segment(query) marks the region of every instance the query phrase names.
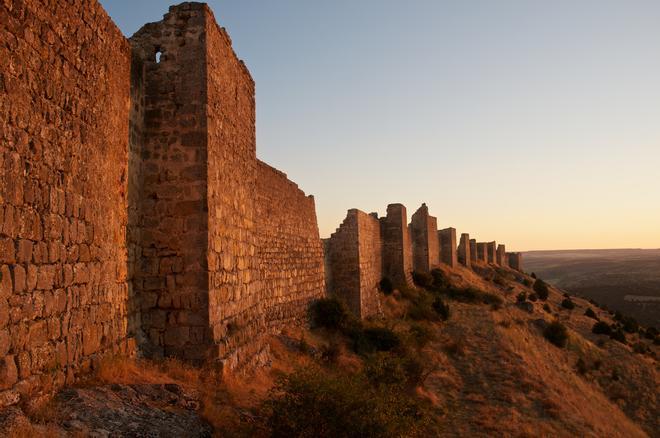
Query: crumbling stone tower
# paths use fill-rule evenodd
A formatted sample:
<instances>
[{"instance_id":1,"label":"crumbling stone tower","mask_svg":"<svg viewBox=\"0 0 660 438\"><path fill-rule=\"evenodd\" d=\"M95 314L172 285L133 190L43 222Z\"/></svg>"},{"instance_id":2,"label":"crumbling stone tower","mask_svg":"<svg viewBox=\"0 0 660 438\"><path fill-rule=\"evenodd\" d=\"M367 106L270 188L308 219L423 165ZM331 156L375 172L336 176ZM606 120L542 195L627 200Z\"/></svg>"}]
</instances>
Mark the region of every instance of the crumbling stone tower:
<instances>
[{"instance_id":1,"label":"crumbling stone tower","mask_svg":"<svg viewBox=\"0 0 660 438\"><path fill-rule=\"evenodd\" d=\"M458 261L465 266L469 268L471 267L471 248L470 241L468 233L462 233L461 235L460 242L458 248Z\"/></svg>"},{"instance_id":2,"label":"crumbling stone tower","mask_svg":"<svg viewBox=\"0 0 660 438\"><path fill-rule=\"evenodd\" d=\"M477 260L481 262L486 264L488 263L487 244L488 243L482 242L478 242L477 245Z\"/></svg>"},{"instance_id":3,"label":"crumbling stone tower","mask_svg":"<svg viewBox=\"0 0 660 438\"><path fill-rule=\"evenodd\" d=\"M518 252L514 252L516 253L507 253L508 259L508 264L510 268L517 270L521 272L524 272L522 262L522 253Z\"/></svg>"},{"instance_id":4,"label":"crumbling stone tower","mask_svg":"<svg viewBox=\"0 0 660 438\"><path fill-rule=\"evenodd\" d=\"M507 260L505 246L504 244L498 244L496 254L496 263L501 266L507 266Z\"/></svg>"},{"instance_id":5,"label":"crumbling stone tower","mask_svg":"<svg viewBox=\"0 0 660 438\"><path fill-rule=\"evenodd\" d=\"M477 243L476 239L471 239L469 240L470 254L470 259L472 263L476 262L477 260Z\"/></svg>"},{"instance_id":6,"label":"crumbling stone tower","mask_svg":"<svg viewBox=\"0 0 660 438\"><path fill-rule=\"evenodd\" d=\"M441 258L442 262L452 267L456 267L458 263L456 240L456 229L452 227L441 230L439 230L438 233L441 249Z\"/></svg>"},{"instance_id":7,"label":"crumbling stone tower","mask_svg":"<svg viewBox=\"0 0 660 438\"><path fill-rule=\"evenodd\" d=\"M437 218L429 215L428 208L425 203L411 216L410 230L413 252L413 269L422 272L430 272L431 268L439 263L439 245L437 229Z\"/></svg>"},{"instance_id":8,"label":"crumbling stone tower","mask_svg":"<svg viewBox=\"0 0 660 438\"><path fill-rule=\"evenodd\" d=\"M362 319L380 313L380 304L378 298L378 287L382 277L382 252L383 248L380 235L380 224L377 218L356 209L351 209L343 222L327 241L326 252L328 263L328 286L329 292L343 300L354 314Z\"/></svg>"},{"instance_id":9,"label":"crumbling stone tower","mask_svg":"<svg viewBox=\"0 0 660 438\"><path fill-rule=\"evenodd\" d=\"M381 233L383 244L383 275L391 280L395 286L405 285L409 286L412 285L412 272L413 268L412 255L412 248L411 241L407 224L407 214L405 206L401 204L388 204L386 216L380 219L381 229Z\"/></svg>"},{"instance_id":10,"label":"crumbling stone tower","mask_svg":"<svg viewBox=\"0 0 660 438\"><path fill-rule=\"evenodd\" d=\"M496 249L497 245L495 241L491 241L493 242L488 242L486 247L487 255L487 263L491 263L495 264L497 256L496 255Z\"/></svg>"}]
</instances>

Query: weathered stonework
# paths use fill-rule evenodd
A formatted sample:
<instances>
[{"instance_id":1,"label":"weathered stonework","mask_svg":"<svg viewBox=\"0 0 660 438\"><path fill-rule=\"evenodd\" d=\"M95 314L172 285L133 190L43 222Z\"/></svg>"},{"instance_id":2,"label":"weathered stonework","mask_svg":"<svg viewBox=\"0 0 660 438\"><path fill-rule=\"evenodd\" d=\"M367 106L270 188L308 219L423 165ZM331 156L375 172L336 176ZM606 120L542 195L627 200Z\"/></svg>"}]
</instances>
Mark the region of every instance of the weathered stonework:
<instances>
[{"instance_id":1,"label":"weathered stonework","mask_svg":"<svg viewBox=\"0 0 660 438\"><path fill-rule=\"evenodd\" d=\"M514 252L516 253L507 253L508 263L509 267L513 269L517 270L521 272L524 272L523 268L522 259L522 253L518 252Z\"/></svg>"},{"instance_id":2,"label":"weathered stonework","mask_svg":"<svg viewBox=\"0 0 660 438\"><path fill-rule=\"evenodd\" d=\"M391 280L395 286L403 285L412 286L412 272L413 268L412 257L412 248L411 241L407 225L407 214L405 206L401 204L389 204L387 208L387 215L380 219L381 227L381 233L383 245L383 275Z\"/></svg>"},{"instance_id":3,"label":"weathered stonework","mask_svg":"<svg viewBox=\"0 0 660 438\"><path fill-rule=\"evenodd\" d=\"M476 239L471 239L469 240L470 254L470 259L471 263L473 263L477 261L477 244Z\"/></svg>"},{"instance_id":4,"label":"weathered stonework","mask_svg":"<svg viewBox=\"0 0 660 438\"><path fill-rule=\"evenodd\" d=\"M487 247L487 243L483 242L478 242L477 245L477 260L483 263L487 264L488 262Z\"/></svg>"},{"instance_id":5,"label":"weathered stonework","mask_svg":"<svg viewBox=\"0 0 660 438\"><path fill-rule=\"evenodd\" d=\"M101 355L112 353L131 354L135 345L129 338L129 316L136 310L129 298L127 272L128 158L130 83L130 46L96 1L52 2L25 0L0 2L0 238L0 400L17 400L19 395L60 386L88 369Z\"/></svg>"},{"instance_id":6,"label":"weathered stonework","mask_svg":"<svg viewBox=\"0 0 660 438\"><path fill-rule=\"evenodd\" d=\"M328 270L328 286L329 292L343 300L354 314L362 319L380 313L380 306L378 298L378 286L383 275L382 270L383 262L382 258L383 250L379 220L357 209L351 209L343 222L337 230L328 240L326 246L326 255Z\"/></svg>"},{"instance_id":7,"label":"weathered stonework","mask_svg":"<svg viewBox=\"0 0 660 438\"><path fill-rule=\"evenodd\" d=\"M437 229L437 219L429 214L427 204L423 204L411 217L410 230L413 252L413 270L423 272L430 272L431 268L439 263L439 245Z\"/></svg>"},{"instance_id":8,"label":"weathered stonework","mask_svg":"<svg viewBox=\"0 0 660 438\"><path fill-rule=\"evenodd\" d=\"M490 263L495 264L496 262L496 251L497 245L495 241L493 241L487 243L487 250L486 248L487 254L487 262Z\"/></svg>"},{"instance_id":9,"label":"weathered stonework","mask_svg":"<svg viewBox=\"0 0 660 438\"><path fill-rule=\"evenodd\" d=\"M504 244L499 244L497 245L496 256L496 263L501 266L507 266L507 260L505 246Z\"/></svg>"},{"instance_id":10,"label":"weathered stonework","mask_svg":"<svg viewBox=\"0 0 660 438\"><path fill-rule=\"evenodd\" d=\"M219 359L229 367L256 364L266 358L265 335L285 325L305 320L309 301L325 294L323 260L313 199L304 195L284 174L256 160L254 84L248 71L232 50L230 39L204 3L186 3L173 7L161 22L146 25L127 41L97 2L46 2L26 0L0 3L0 170L0 400L16 400L15 391L47 390L71 380L105 354L133 354L137 349L151 357L174 356L194 362Z\"/></svg>"},{"instance_id":11,"label":"weathered stonework","mask_svg":"<svg viewBox=\"0 0 660 438\"><path fill-rule=\"evenodd\" d=\"M461 236L460 241L457 252L458 258L459 263L460 263L467 267L471 267L471 248L470 241L468 233L462 233Z\"/></svg>"},{"instance_id":12,"label":"weathered stonework","mask_svg":"<svg viewBox=\"0 0 660 438\"><path fill-rule=\"evenodd\" d=\"M456 240L456 228L447 228L442 230L438 231L438 234L440 242L441 257L441 261L451 267L456 267L458 263Z\"/></svg>"}]
</instances>

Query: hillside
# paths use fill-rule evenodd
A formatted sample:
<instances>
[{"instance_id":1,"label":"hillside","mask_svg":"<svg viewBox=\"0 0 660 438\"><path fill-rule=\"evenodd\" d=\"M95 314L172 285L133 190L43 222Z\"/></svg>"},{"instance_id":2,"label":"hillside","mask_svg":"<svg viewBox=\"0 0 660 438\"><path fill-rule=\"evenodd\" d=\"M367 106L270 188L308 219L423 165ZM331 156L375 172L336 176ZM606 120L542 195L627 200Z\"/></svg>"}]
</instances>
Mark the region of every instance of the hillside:
<instances>
[{"instance_id":1,"label":"hillside","mask_svg":"<svg viewBox=\"0 0 660 438\"><path fill-rule=\"evenodd\" d=\"M272 361L269 368L247 376L219 375L189 368L172 361L162 364L121 360L99 364L94 378L78 387L65 389L51 403L22 406L27 417L16 411L4 416L4 427L18 435L88 434L110 424L118 430L170 430L162 424L183 424L191 436L237 436L330 436L328 431L340 421L345 436L370 436L358 430L364 418L333 418L333 409L345 409L355 403L356 412L372 401L362 397L359 376L366 375L378 394L396 399L383 406L386 412L404 402L417 413L413 420L398 417L384 426L372 419L368 431L404 430L403 436L609 436L632 437L658 436L660 412L658 405L658 346L638 334L625 333L626 345L605 335L592 334L595 319L584 314L590 307L600 320L613 324L612 315L579 298L570 298L575 306L571 311L561 306L565 296L560 290L550 287L548 301L518 300L521 293L532 295L532 278L507 269L479 265L474 269L440 267L428 289L436 289L438 279L443 284L439 291L429 293L411 289L380 296L384 318L364 325L381 329L380 346L389 338L383 336L390 328L407 347L407 353L388 352L364 354L366 350L351 340L356 327L345 330L292 328L269 340ZM394 383L388 380L398 375L397 360L412 357L421 360L413 385ZM544 329L555 319L567 327L568 339L565 347L557 347L542 336ZM441 297L450 310L446 322L428 312L426 297ZM280 377L292 374L297 377L285 384L271 390ZM300 426L301 417L308 429L288 429Z\"/></svg>"},{"instance_id":2,"label":"hillside","mask_svg":"<svg viewBox=\"0 0 660 438\"><path fill-rule=\"evenodd\" d=\"M660 326L660 250L624 249L611 250L534 251L525 253L525 269L529 272L534 272L551 283L569 292L595 301L611 310L617 310L634 317L642 323L651 326Z\"/></svg>"}]
</instances>

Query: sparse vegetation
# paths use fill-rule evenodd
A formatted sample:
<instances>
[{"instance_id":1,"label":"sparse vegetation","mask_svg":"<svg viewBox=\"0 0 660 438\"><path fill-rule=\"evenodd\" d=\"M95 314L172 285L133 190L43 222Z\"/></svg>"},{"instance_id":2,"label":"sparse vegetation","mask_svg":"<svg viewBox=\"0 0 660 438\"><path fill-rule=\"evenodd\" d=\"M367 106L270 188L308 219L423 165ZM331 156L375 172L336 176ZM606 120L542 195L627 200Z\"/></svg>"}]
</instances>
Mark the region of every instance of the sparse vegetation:
<instances>
[{"instance_id":1,"label":"sparse vegetation","mask_svg":"<svg viewBox=\"0 0 660 438\"><path fill-rule=\"evenodd\" d=\"M561 306L566 309L571 310L575 308L575 305L573 301L569 298L564 298L566 299L562 300Z\"/></svg>"},{"instance_id":2,"label":"sparse vegetation","mask_svg":"<svg viewBox=\"0 0 660 438\"><path fill-rule=\"evenodd\" d=\"M592 333L597 334L610 335L612 331L611 327L607 322L601 321L597 321L592 328Z\"/></svg>"},{"instance_id":3,"label":"sparse vegetation","mask_svg":"<svg viewBox=\"0 0 660 438\"><path fill-rule=\"evenodd\" d=\"M433 277L429 274L424 272L414 271L412 274L413 281L416 286L426 289L430 289L433 284Z\"/></svg>"},{"instance_id":4,"label":"sparse vegetation","mask_svg":"<svg viewBox=\"0 0 660 438\"><path fill-rule=\"evenodd\" d=\"M611 332L609 336L613 339L623 344L627 344L627 342L625 334L621 329L616 329Z\"/></svg>"},{"instance_id":5,"label":"sparse vegetation","mask_svg":"<svg viewBox=\"0 0 660 438\"><path fill-rule=\"evenodd\" d=\"M531 301L534 302L538 301L538 295L535 293L531 293L528 298L530 302Z\"/></svg>"},{"instance_id":6,"label":"sparse vegetation","mask_svg":"<svg viewBox=\"0 0 660 438\"><path fill-rule=\"evenodd\" d=\"M565 326L561 322L557 321L553 321L553 322L547 325L543 332L544 337L550 342L557 347L562 348L566 346L568 339L568 332Z\"/></svg>"},{"instance_id":7,"label":"sparse vegetation","mask_svg":"<svg viewBox=\"0 0 660 438\"><path fill-rule=\"evenodd\" d=\"M551 313L551 309L549 305L550 304L545 303L543 306L543 308L546 312Z\"/></svg>"},{"instance_id":8,"label":"sparse vegetation","mask_svg":"<svg viewBox=\"0 0 660 438\"><path fill-rule=\"evenodd\" d=\"M342 302L335 298L325 298L314 301L310 308L312 322L314 326L335 330L339 330L349 317L347 312Z\"/></svg>"},{"instance_id":9,"label":"sparse vegetation","mask_svg":"<svg viewBox=\"0 0 660 438\"><path fill-rule=\"evenodd\" d=\"M369 437L408 437L425 436L429 433L427 429L431 421L426 408L420 400L401 390L397 384L371 384L364 374L350 375L338 373L331 374L317 368L305 368L286 376L279 380L276 387L266 405L268 413L268 424L272 437L312 437L327 438L360 436ZM367 369L373 373L377 373L373 365ZM397 377L391 377L390 381L397 381ZM384 373L380 371L379 376L385 378Z\"/></svg>"},{"instance_id":10,"label":"sparse vegetation","mask_svg":"<svg viewBox=\"0 0 660 438\"><path fill-rule=\"evenodd\" d=\"M587 308L584 314L584 315L593 319L598 320L598 318L595 312L594 312L591 307Z\"/></svg>"},{"instance_id":11,"label":"sparse vegetation","mask_svg":"<svg viewBox=\"0 0 660 438\"><path fill-rule=\"evenodd\" d=\"M533 286L533 289L537 294L540 299L544 301L549 297L549 289L546 283L541 279L536 279L536 280Z\"/></svg>"},{"instance_id":12,"label":"sparse vegetation","mask_svg":"<svg viewBox=\"0 0 660 438\"><path fill-rule=\"evenodd\" d=\"M379 285L379 289L386 295L389 295L393 293L394 289L392 282L389 278L385 277L380 281Z\"/></svg>"}]
</instances>

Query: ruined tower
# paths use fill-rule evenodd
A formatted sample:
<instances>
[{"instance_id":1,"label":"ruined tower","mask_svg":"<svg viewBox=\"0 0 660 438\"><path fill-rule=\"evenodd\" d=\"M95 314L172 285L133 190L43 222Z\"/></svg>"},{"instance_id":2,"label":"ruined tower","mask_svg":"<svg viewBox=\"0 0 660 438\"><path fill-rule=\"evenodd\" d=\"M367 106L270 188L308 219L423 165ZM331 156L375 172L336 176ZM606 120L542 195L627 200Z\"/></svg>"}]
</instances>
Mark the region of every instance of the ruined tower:
<instances>
[{"instance_id":1,"label":"ruined tower","mask_svg":"<svg viewBox=\"0 0 660 438\"><path fill-rule=\"evenodd\" d=\"M456 232L456 228L447 228L442 230L438 231L441 249L441 261L446 264L452 267L456 267L458 262L457 251Z\"/></svg>"},{"instance_id":2,"label":"ruined tower","mask_svg":"<svg viewBox=\"0 0 660 438\"><path fill-rule=\"evenodd\" d=\"M407 214L405 206L401 204L388 204L386 216L380 219L382 240L383 244L383 275L389 278L395 286L404 285L412 286L412 272L413 268L412 257L412 248L411 241L407 224Z\"/></svg>"},{"instance_id":3,"label":"ruined tower","mask_svg":"<svg viewBox=\"0 0 660 438\"><path fill-rule=\"evenodd\" d=\"M437 229L437 219L429 214L427 204L423 204L411 217L410 230L413 252L413 270L423 272L430 272L431 268L439 263L439 245Z\"/></svg>"},{"instance_id":4,"label":"ruined tower","mask_svg":"<svg viewBox=\"0 0 660 438\"><path fill-rule=\"evenodd\" d=\"M469 234L463 232L461 235L460 241L457 252L458 254L458 261L462 264L467 267L471 267L471 247L470 243Z\"/></svg>"}]
</instances>

